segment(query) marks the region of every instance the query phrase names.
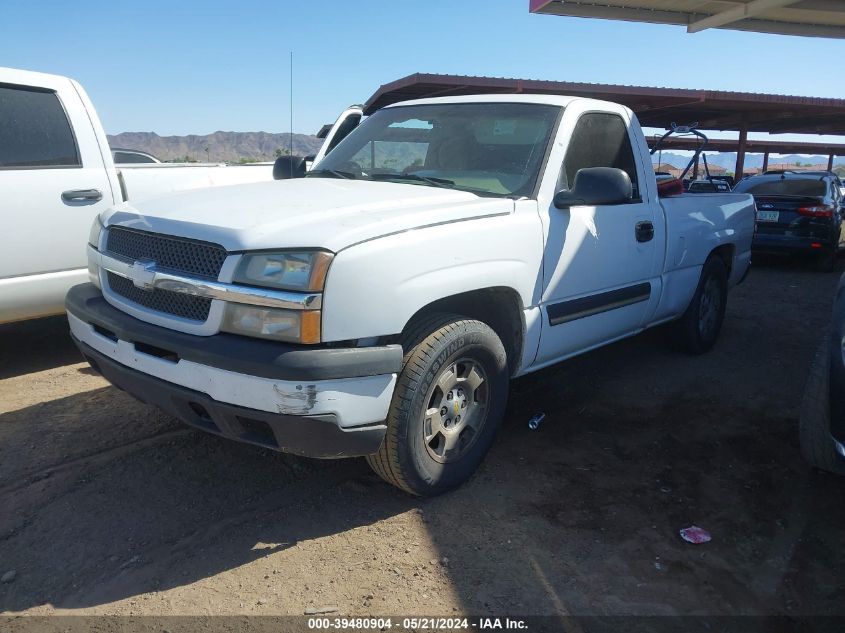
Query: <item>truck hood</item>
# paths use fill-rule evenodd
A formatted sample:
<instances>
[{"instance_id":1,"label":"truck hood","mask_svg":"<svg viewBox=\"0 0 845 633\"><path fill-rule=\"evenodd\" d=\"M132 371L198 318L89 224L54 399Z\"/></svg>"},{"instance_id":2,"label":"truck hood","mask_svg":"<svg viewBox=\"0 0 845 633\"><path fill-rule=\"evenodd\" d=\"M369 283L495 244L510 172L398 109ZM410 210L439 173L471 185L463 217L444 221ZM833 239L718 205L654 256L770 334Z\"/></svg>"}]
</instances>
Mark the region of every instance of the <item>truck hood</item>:
<instances>
[{"instance_id":1,"label":"truck hood","mask_svg":"<svg viewBox=\"0 0 845 633\"><path fill-rule=\"evenodd\" d=\"M466 220L512 212L514 203L511 199L482 197L466 192L414 184L318 178L308 178L202 189L118 205L104 215L105 225L119 224L129 228L214 242L231 251L288 248L323 248L335 252L360 242L391 234L443 223Z\"/></svg>"}]
</instances>

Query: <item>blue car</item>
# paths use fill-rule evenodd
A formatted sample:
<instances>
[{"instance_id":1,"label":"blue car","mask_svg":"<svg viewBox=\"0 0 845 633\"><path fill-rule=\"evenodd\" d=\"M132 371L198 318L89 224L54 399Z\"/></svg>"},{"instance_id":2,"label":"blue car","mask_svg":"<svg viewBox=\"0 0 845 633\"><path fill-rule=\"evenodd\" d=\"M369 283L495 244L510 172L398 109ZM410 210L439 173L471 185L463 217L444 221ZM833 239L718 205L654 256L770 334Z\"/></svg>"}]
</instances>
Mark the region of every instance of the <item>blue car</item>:
<instances>
[{"instance_id":1,"label":"blue car","mask_svg":"<svg viewBox=\"0 0 845 633\"><path fill-rule=\"evenodd\" d=\"M752 247L756 252L777 252L813 256L820 271L830 272L835 268L838 254L845 246L845 228L842 223L845 212L840 180L833 172L797 172L783 171L751 177L739 182L734 189L734 193L749 193L754 197L757 210L756 231Z\"/></svg>"}]
</instances>

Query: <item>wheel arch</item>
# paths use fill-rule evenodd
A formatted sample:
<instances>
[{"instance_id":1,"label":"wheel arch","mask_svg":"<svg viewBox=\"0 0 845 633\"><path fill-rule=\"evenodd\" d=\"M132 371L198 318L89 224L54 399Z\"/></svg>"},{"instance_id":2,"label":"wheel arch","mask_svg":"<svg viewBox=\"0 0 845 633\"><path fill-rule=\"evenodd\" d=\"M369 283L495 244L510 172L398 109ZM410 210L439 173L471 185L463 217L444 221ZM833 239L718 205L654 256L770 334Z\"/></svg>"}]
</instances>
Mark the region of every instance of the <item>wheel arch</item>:
<instances>
[{"instance_id":1,"label":"wheel arch","mask_svg":"<svg viewBox=\"0 0 845 633\"><path fill-rule=\"evenodd\" d=\"M733 267L735 250L736 246L732 243L726 243L713 248L706 259L713 257L717 257L724 263L726 270L728 279L730 279Z\"/></svg>"},{"instance_id":2,"label":"wheel arch","mask_svg":"<svg viewBox=\"0 0 845 633\"><path fill-rule=\"evenodd\" d=\"M525 338L525 317L520 295L515 289L505 286L496 286L464 292L438 299L418 309L408 320L403 328L403 334L413 328L414 324L434 313L452 313L483 322L493 329L502 342L507 354L509 372L512 377L519 369Z\"/></svg>"}]
</instances>

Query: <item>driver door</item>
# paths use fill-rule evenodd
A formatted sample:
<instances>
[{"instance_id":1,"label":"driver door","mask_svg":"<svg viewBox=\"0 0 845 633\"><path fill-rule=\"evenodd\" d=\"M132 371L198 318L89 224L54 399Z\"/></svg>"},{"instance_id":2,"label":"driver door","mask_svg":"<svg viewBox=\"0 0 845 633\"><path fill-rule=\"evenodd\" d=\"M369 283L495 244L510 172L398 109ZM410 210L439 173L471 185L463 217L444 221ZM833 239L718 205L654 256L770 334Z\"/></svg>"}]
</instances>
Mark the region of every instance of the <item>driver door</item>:
<instances>
[{"instance_id":1,"label":"driver door","mask_svg":"<svg viewBox=\"0 0 845 633\"><path fill-rule=\"evenodd\" d=\"M638 330L647 318L649 308L659 295L658 255L656 245L663 240L654 239L655 231L662 235L662 228L657 226L655 205L644 198L645 169L634 150L629 128L632 123L623 109L620 113L579 111L577 102L568 107L563 119L561 138L569 139L560 171L556 190L569 189L579 169L590 167L613 167L627 171L633 185L633 198L629 203L595 206L576 206L557 210L549 199L540 209L548 228L543 259L543 290L541 301L543 316L541 342L536 362L542 364L588 349Z\"/></svg>"}]
</instances>

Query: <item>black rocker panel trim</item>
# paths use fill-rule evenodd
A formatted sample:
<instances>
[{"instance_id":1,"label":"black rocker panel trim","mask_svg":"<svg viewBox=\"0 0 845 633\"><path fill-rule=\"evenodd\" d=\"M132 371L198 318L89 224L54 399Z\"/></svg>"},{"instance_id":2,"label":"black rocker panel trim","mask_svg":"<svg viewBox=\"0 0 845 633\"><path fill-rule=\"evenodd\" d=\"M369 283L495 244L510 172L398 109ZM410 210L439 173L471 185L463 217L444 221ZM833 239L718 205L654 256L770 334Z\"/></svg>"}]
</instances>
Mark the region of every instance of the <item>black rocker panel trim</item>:
<instances>
[{"instance_id":1,"label":"black rocker panel trim","mask_svg":"<svg viewBox=\"0 0 845 633\"><path fill-rule=\"evenodd\" d=\"M548 305L547 311L550 325L554 326L597 314L649 300L651 293L651 282L646 282L588 296Z\"/></svg>"}]
</instances>

